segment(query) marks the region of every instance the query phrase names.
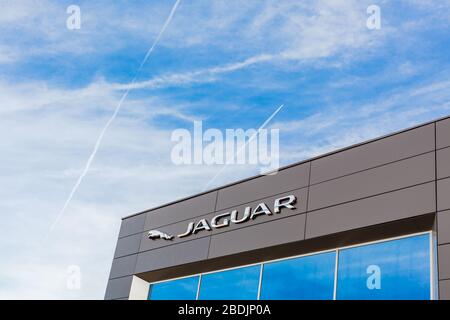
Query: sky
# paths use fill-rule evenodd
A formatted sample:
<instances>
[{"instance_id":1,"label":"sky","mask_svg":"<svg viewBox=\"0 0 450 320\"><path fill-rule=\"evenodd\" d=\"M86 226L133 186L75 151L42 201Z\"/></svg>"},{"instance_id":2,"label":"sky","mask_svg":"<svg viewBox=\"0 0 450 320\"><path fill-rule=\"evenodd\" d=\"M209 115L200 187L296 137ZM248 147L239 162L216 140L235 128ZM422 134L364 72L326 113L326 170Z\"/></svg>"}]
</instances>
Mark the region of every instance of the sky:
<instances>
[{"instance_id":1,"label":"sky","mask_svg":"<svg viewBox=\"0 0 450 320\"><path fill-rule=\"evenodd\" d=\"M122 217L259 173L255 166L175 165L171 160L171 133L178 128L192 130L194 121L203 121L204 128L258 128L281 104L285 105L267 126L280 130L280 165L286 165L450 114L450 0L345 0L289 1L181 0L170 22L144 65L138 68L167 20L176 0L94 1L0 0L0 216L0 299L103 299ZM129 94L106 132L90 167L61 216L61 211L94 148L100 134L127 89ZM81 29L69 30L66 26L68 5L78 5L81 10ZM372 4L381 8L381 29L367 29L367 8ZM81 287L74 289L67 285L72 265L80 269Z\"/></svg>"}]
</instances>

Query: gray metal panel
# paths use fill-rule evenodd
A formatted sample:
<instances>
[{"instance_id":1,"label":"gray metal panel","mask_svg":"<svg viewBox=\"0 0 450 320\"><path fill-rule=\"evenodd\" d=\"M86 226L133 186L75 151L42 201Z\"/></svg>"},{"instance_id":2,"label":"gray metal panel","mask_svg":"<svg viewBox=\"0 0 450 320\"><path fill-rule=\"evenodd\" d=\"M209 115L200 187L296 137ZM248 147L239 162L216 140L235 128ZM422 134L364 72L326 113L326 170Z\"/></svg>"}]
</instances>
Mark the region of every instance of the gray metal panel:
<instances>
[{"instance_id":1,"label":"gray metal panel","mask_svg":"<svg viewBox=\"0 0 450 320\"><path fill-rule=\"evenodd\" d=\"M219 190L217 202L217 210L221 210L245 203L264 198L275 194L282 193L290 190L299 189L308 185L310 163L305 163L282 170L276 174L272 175L263 176L247 181Z\"/></svg>"},{"instance_id":2,"label":"gray metal panel","mask_svg":"<svg viewBox=\"0 0 450 320\"><path fill-rule=\"evenodd\" d=\"M117 244L114 256L114 258L118 258L119 257L136 253L139 251L140 240L141 238L141 234L137 234L129 236L128 236L121 238L119 238Z\"/></svg>"},{"instance_id":3,"label":"gray metal panel","mask_svg":"<svg viewBox=\"0 0 450 320\"><path fill-rule=\"evenodd\" d=\"M144 230L145 214L138 214L140 215L133 216L122 220L121 226L119 234L119 237L122 237L142 232Z\"/></svg>"},{"instance_id":4,"label":"gray metal panel","mask_svg":"<svg viewBox=\"0 0 450 320\"><path fill-rule=\"evenodd\" d=\"M335 178L377 166L434 150L434 124L428 125L404 132L353 148L312 161L311 176L311 183L316 183Z\"/></svg>"},{"instance_id":5,"label":"gray metal panel","mask_svg":"<svg viewBox=\"0 0 450 320\"><path fill-rule=\"evenodd\" d=\"M435 174L435 161L434 152L423 155L357 173L347 176L315 185L310 187L308 210L313 210L378 194L427 182L434 180Z\"/></svg>"},{"instance_id":6,"label":"gray metal panel","mask_svg":"<svg viewBox=\"0 0 450 320\"><path fill-rule=\"evenodd\" d=\"M439 271L439 280L445 280L450 279L450 244L446 244L438 246L438 251Z\"/></svg>"},{"instance_id":7,"label":"gray metal panel","mask_svg":"<svg viewBox=\"0 0 450 320\"><path fill-rule=\"evenodd\" d=\"M450 280L445 280L443 281L439 281L439 300L450 300Z\"/></svg>"},{"instance_id":8,"label":"gray metal panel","mask_svg":"<svg viewBox=\"0 0 450 320\"><path fill-rule=\"evenodd\" d=\"M145 224L145 228L140 231L153 229L159 227L206 214L214 211L217 194L217 190L209 193L192 198L179 202L154 210L148 212Z\"/></svg>"},{"instance_id":9,"label":"gray metal panel","mask_svg":"<svg viewBox=\"0 0 450 320\"><path fill-rule=\"evenodd\" d=\"M169 267L199 261L207 258L208 248L209 247L210 237L207 237L186 242L176 245L169 246L141 253L138 254L135 273L140 273Z\"/></svg>"},{"instance_id":10,"label":"gray metal panel","mask_svg":"<svg viewBox=\"0 0 450 320\"><path fill-rule=\"evenodd\" d=\"M316 211L307 213L306 238L312 238L325 235L369 226L420 215L433 212L435 211L435 183L428 183L423 185L413 187L360 200Z\"/></svg>"},{"instance_id":11,"label":"gray metal panel","mask_svg":"<svg viewBox=\"0 0 450 320\"><path fill-rule=\"evenodd\" d=\"M438 238L438 244L450 243L450 211L444 211L438 213L438 225L437 230L438 230L437 234Z\"/></svg>"},{"instance_id":12,"label":"gray metal panel","mask_svg":"<svg viewBox=\"0 0 450 320\"><path fill-rule=\"evenodd\" d=\"M442 245L438 246L438 252L439 272L439 280L441 280L450 279L450 244L446 244L448 245Z\"/></svg>"},{"instance_id":13,"label":"gray metal panel","mask_svg":"<svg viewBox=\"0 0 450 320\"><path fill-rule=\"evenodd\" d=\"M445 179L443 180L439 180L437 183L437 201L438 211L442 211L445 210L450 209L450 179Z\"/></svg>"},{"instance_id":14,"label":"gray metal panel","mask_svg":"<svg viewBox=\"0 0 450 320\"><path fill-rule=\"evenodd\" d=\"M446 148L437 151L437 173L438 179L450 177L450 148Z\"/></svg>"},{"instance_id":15,"label":"gray metal panel","mask_svg":"<svg viewBox=\"0 0 450 320\"><path fill-rule=\"evenodd\" d=\"M446 119L436 123L436 146L438 149L450 146L450 119Z\"/></svg>"},{"instance_id":16,"label":"gray metal panel","mask_svg":"<svg viewBox=\"0 0 450 320\"><path fill-rule=\"evenodd\" d=\"M277 245L297 241L304 239L305 213L283 219L280 219L269 223L265 223L253 226L219 234L211 237L211 242L209 254L208 258L213 258L253 250Z\"/></svg>"},{"instance_id":17,"label":"gray metal panel","mask_svg":"<svg viewBox=\"0 0 450 320\"><path fill-rule=\"evenodd\" d=\"M206 215L190 220L184 221L159 228L158 230L173 236L174 234L175 238L169 241L161 239L152 240L147 238L147 231L142 234L142 239L139 251L144 251L166 246L180 243L194 239L216 234L253 225L271 221L289 216L306 212L307 196L307 188L303 188L303 189L291 191L281 195L270 197L243 205L231 208ZM252 220L239 224L231 224L227 227L211 230L213 231L202 231L184 238L178 238L176 235L183 233L187 230L187 226L189 222L193 221L197 222L201 219L206 218L208 222L216 215L237 210L241 218L246 206L254 208L262 202L266 203L269 207L272 210L275 199L289 195L293 195L297 197L296 209L292 210L283 208L280 213L271 215L261 215Z\"/></svg>"},{"instance_id":18,"label":"gray metal panel","mask_svg":"<svg viewBox=\"0 0 450 320\"><path fill-rule=\"evenodd\" d=\"M110 275L110 279L122 277L134 274L134 270L136 262L137 254L132 255L119 258L114 259L112 265Z\"/></svg>"},{"instance_id":19,"label":"gray metal panel","mask_svg":"<svg viewBox=\"0 0 450 320\"><path fill-rule=\"evenodd\" d=\"M105 299L108 300L124 298L128 298L130 292L132 280L132 276L128 276L126 277L113 279L108 281L108 283L105 295Z\"/></svg>"}]
</instances>

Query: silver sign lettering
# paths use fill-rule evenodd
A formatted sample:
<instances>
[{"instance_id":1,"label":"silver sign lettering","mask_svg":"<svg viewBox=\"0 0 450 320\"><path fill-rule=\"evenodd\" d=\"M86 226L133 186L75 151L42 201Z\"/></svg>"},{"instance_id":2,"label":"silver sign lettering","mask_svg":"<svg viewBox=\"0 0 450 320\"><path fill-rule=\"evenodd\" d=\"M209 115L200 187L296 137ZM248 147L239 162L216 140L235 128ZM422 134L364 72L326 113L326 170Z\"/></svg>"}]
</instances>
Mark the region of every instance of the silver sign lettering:
<instances>
[{"instance_id":1,"label":"silver sign lettering","mask_svg":"<svg viewBox=\"0 0 450 320\"><path fill-rule=\"evenodd\" d=\"M183 238L202 231L210 231L212 230L230 226L230 224L237 224L244 223L250 220L254 220L260 216L272 216L274 212L277 214L281 213L283 209L296 210L295 205L298 199L293 195L287 196L275 199L272 207L273 212L266 203L262 202L257 205L253 210L250 206L245 207L242 213L242 217L239 217L239 211L237 210L216 215L209 221L205 218L201 219L197 222L193 221L188 223L186 231L183 233L176 236L179 238ZM148 238L154 240L158 239L171 240L175 237L173 236L158 230L150 230L148 233Z\"/></svg>"}]
</instances>

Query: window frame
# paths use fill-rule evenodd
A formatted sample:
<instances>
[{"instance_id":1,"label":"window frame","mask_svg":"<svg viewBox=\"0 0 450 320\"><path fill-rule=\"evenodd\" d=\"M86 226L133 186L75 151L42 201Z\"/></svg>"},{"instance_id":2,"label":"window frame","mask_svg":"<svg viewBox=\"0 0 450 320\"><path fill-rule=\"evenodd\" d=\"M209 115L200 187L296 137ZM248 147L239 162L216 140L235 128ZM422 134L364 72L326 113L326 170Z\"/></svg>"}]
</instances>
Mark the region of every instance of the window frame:
<instances>
[{"instance_id":1,"label":"window frame","mask_svg":"<svg viewBox=\"0 0 450 320\"><path fill-rule=\"evenodd\" d=\"M264 264L311 256L324 253L335 252L335 262L334 285L333 300L336 300L337 296L338 267L339 265L339 251L342 250L374 244L409 238L422 235L429 235L430 269L430 300L434 300L438 299L437 286L437 269L435 238L435 232L431 230L428 231L420 232L382 239L344 246L297 255L259 262L210 271L201 273L197 273L184 276L166 279L149 283L149 291L152 285L196 276L199 276L196 296L196 300L199 300L200 291L202 279L202 275L211 274L253 266L259 265L260 267L259 281L257 291L257 300L260 300L261 289L264 269Z\"/></svg>"}]
</instances>

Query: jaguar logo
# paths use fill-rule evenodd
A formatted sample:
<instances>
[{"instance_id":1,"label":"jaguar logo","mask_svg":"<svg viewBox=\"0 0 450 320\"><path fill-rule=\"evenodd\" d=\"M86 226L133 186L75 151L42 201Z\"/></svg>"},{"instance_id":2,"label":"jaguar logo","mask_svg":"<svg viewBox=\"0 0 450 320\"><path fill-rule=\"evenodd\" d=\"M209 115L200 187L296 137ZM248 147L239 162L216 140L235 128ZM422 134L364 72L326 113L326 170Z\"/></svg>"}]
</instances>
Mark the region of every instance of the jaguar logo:
<instances>
[{"instance_id":1,"label":"jaguar logo","mask_svg":"<svg viewBox=\"0 0 450 320\"><path fill-rule=\"evenodd\" d=\"M150 230L148 233L148 238L153 240L160 239L171 240L175 237L173 235L169 235L160 231L156 230Z\"/></svg>"},{"instance_id":2,"label":"jaguar logo","mask_svg":"<svg viewBox=\"0 0 450 320\"><path fill-rule=\"evenodd\" d=\"M293 195L290 195L275 199L273 203L270 206L263 202L254 207L246 207L242 212L238 212L238 210L234 210L216 215L211 220L203 218L196 222L194 221L188 222L187 229L184 233L176 235L177 238L181 238L196 234L202 231L210 231L212 230L230 226L232 224L238 224L247 222L255 219L260 216L271 216L274 214L281 214L282 209L295 210L296 208L297 197ZM175 236L169 235L158 230L150 230L148 233L148 238L154 240L159 239L172 240Z\"/></svg>"}]
</instances>

